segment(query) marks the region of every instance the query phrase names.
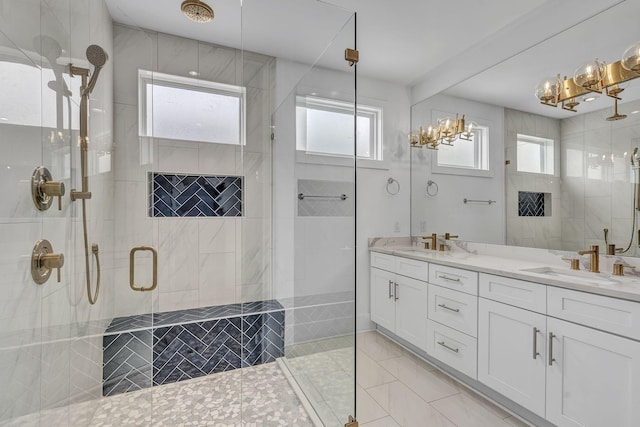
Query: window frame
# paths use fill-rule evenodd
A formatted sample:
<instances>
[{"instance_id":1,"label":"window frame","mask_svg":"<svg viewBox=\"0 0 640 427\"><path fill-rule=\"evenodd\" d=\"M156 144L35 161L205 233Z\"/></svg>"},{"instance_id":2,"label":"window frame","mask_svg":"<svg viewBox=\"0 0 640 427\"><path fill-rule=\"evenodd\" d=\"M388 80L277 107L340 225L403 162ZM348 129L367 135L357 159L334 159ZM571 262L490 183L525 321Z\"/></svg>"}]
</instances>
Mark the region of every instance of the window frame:
<instances>
[{"instance_id":1,"label":"window frame","mask_svg":"<svg viewBox=\"0 0 640 427\"><path fill-rule=\"evenodd\" d=\"M428 150L433 152L431 157L432 161L432 173L437 174L464 175L467 176L490 177L494 177L494 171L492 167L491 127L491 123L486 121L473 118L465 118L466 121L475 121L478 125L478 129L482 131L482 140L480 145L474 137L474 154L475 164L484 167L467 167L456 165L445 165L438 162L438 150ZM459 144L469 143L470 141L456 139L453 143L454 145ZM440 115L450 115L443 112L439 112Z\"/></svg>"},{"instance_id":2,"label":"window frame","mask_svg":"<svg viewBox=\"0 0 640 427\"><path fill-rule=\"evenodd\" d=\"M296 95L295 114L296 142L296 151L305 156L317 156L320 158L347 159L353 158L355 156L323 151L313 151L307 150L306 132L302 133L300 132L298 108L312 109L339 113L348 113L353 115L354 109L353 103L315 96ZM369 151L371 154L369 157L356 155L357 161L376 162L383 162L383 108L374 106L357 104L356 116L369 118L371 122L370 131ZM304 141L299 140L301 135L304 135Z\"/></svg>"},{"instance_id":3,"label":"window frame","mask_svg":"<svg viewBox=\"0 0 640 427\"><path fill-rule=\"evenodd\" d=\"M154 138L167 140L226 145L233 146L246 146L246 87L227 84L152 71L139 69L138 74L138 133L141 138ZM148 85L169 87L232 97L239 99L239 128L238 143L214 141L171 138L153 135L153 109L149 107Z\"/></svg>"},{"instance_id":4,"label":"window frame","mask_svg":"<svg viewBox=\"0 0 640 427\"><path fill-rule=\"evenodd\" d=\"M555 152L556 148L555 139L520 133L516 133L516 172L537 175L556 176L556 156ZM520 142L521 141L531 144L536 144L539 146L540 164L540 168L541 172L524 171L519 169L520 163L518 160L518 149ZM550 164L551 172L547 172L547 163ZM551 153L551 158L549 163L547 158L548 153Z\"/></svg>"}]
</instances>

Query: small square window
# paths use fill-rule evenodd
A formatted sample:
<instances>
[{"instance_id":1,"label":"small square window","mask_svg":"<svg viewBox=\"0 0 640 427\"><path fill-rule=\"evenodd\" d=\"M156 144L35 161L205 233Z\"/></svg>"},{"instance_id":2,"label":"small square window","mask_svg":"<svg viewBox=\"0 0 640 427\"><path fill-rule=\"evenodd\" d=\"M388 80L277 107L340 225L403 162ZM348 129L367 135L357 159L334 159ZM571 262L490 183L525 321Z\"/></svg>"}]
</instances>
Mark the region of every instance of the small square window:
<instances>
[{"instance_id":1,"label":"small square window","mask_svg":"<svg viewBox=\"0 0 640 427\"><path fill-rule=\"evenodd\" d=\"M523 172L554 175L554 140L545 138L520 134L517 134L517 172Z\"/></svg>"}]
</instances>

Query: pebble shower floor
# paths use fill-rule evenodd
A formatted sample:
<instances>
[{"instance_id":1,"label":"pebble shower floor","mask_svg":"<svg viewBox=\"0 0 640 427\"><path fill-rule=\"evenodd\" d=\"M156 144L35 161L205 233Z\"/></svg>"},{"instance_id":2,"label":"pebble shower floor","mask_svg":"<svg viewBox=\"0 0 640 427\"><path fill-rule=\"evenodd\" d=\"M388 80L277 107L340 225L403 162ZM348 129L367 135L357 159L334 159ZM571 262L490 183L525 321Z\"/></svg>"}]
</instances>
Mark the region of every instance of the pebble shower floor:
<instances>
[{"instance_id":1,"label":"pebble shower floor","mask_svg":"<svg viewBox=\"0 0 640 427\"><path fill-rule=\"evenodd\" d=\"M44 411L39 416L33 415L17 419L6 426L42 426L77 426L106 427L135 426L171 427L188 426L244 427L257 426L313 426L311 421L278 365L274 362L211 375L199 378L104 398L70 406Z\"/></svg>"}]
</instances>

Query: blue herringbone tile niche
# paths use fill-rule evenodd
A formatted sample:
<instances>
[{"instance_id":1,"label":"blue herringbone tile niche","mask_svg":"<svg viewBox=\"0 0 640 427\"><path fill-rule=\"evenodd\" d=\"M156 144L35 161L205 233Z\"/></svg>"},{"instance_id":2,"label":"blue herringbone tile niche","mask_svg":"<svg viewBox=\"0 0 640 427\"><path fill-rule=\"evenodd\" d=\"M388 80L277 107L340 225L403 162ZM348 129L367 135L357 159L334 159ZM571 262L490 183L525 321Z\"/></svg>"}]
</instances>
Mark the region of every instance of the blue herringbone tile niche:
<instances>
[{"instance_id":1,"label":"blue herringbone tile niche","mask_svg":"<svg viewBox=\"0 0 640 427\"><path fill-rule=\"evenodd\" d=\"M243 178L235 176L217 176L161 173L157 172L149 172L149 215L153 217L234 217L243 215Z\"/></svg>"}]
</instances>

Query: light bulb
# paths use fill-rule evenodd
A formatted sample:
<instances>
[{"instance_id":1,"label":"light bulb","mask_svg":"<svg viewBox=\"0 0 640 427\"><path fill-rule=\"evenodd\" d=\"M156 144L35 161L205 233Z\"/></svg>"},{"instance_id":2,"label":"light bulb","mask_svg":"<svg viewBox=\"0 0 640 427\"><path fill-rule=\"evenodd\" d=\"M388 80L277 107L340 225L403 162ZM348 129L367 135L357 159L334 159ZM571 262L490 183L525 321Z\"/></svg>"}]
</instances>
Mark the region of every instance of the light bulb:
<instances>
[{"instance_id":1,"label":"light bulb","mask_svg":"<svg viewBox=\"0 0 640 427\"><path fill-rule=\"evenodd\" d=\"M540 101L545 103L556 99L557 95L557 83L555 78L546 78L537 85L535 92L535 95Z\"/></svg>"},{"instance_id":2,"label":"light bulb","mask_svg":"<svg viewBox=\"0 0 640 427\"><path fill-rule=\"evenodd\" d=\"M573 79L575 84L581 87L589 88L594 86L598 84L601 78L602 73L604 69L603 65L596 60L595 63L590 62L583 65L577 69L574 74Z\"/></svg>"},{"instance_id":3,"label":"light bulb","mask_svg":"<svg viewBox=\"0 0 640 427\"><path fill-rule=\"evenodd\" d=\"M636 72L640 74L640 42L638 42L628 48L622 55L621 63L623 67L627 70Z\"/></svg>"}]
</instances>

